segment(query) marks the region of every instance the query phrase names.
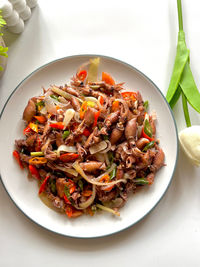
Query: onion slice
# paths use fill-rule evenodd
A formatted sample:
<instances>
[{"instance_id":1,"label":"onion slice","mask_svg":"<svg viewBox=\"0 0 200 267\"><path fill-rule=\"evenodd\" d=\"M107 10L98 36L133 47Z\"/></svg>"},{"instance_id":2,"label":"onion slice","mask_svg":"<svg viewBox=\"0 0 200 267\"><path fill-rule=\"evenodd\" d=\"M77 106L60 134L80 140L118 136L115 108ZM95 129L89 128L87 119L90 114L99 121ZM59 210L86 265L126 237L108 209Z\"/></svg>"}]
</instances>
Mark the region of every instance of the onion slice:
<instances>
[{"instance_id":1,"label":"onion slice","mask_svg":"<svg viewBox=\"0 0 200 267\"><path fill-rule=\"evenodd\" d=\"M67 168L56 165L55 164L56 169L58 169L64 172L66 172L76 177L78 176L78 172L75 170L71 168Z\"/></svg>"},{"instance_id":2,"label":"onion slice","mask_svg":"<svg viewBox=\"0 0 200 267\"><path fill-rule=\"evenodd\" d=\"M64 129L67 127L69 123L72 119L74 117L75 111L74 109L70 109L66 110L64 117L63 123L64 125Z\"/></svg>"},{"instance_id":3,"label":"onion slice","mask_svg":"<svg viewBox=\"0 0 200 267\"><path fill-rule=\"evenodd\" d=\"M100 186L105 185L114 185L118 183L122 182L126 183L127 181L125 179L121 179L111 182L107 183L101 182L99 182L93 179L94 180L89 179L88 177L80 166L76 160L75 164L74 162L73 165L72 165L75 170L89 183L93 184L94 185Z\"/></svg>"},{"instance_id":4,"label":"onion slice","mask_svg":"<svg viewBox=\"0 0 200 267\"><path fill-rule=\"evenodd\" d=\"M106 141L101 141L101 142L94 145L89 148L90 154L94 154L101 151L104 151L107 147L108 146Z\"/></svg>"},{"instance_id":5,"label":"onion slice","mask_svg":"<svg viewBox=\"0 0 200 267\"><path fill-rule=\"evenodd\" d=\"M92 194L84 203L80 203L79 206L76 206L77 209L85 209L91 205L93 203L96 196L96 187L94 184L92 190Z\"/></svg>"},{"instance_id":6,"label":"onion slice","mask_svg":"<svg viewBox=\"0 0 200 267\"><path fill-rule=\"evenodd\" d=\"M107 147L103 150L102 149L101 153L107 153L111 148L111 144L109 140L105 140L107 141L103 141L107 143Z\"/></svg>"},{"instance_id":7,"label":"onion slice","mask_svg":"<svg viewBox=\"0 0 200 267\"><path fill-rule=\"evenodd\" d=\"M48 113L56 115L57 114L57 110L53 100L52 98L48 96L48 97L45 98L44 101L46 109Z\"/></svg>"},{"instance_id":8,"label":"onion slice","mask_svg":"<svg viewBox=\"0 0 200 267\"><path fill-rule=\"evenodd\" d=\"M82 103L83 101L83 100L66 92L63 90L55 86L52 86L51 89L53 92L61 96L62 96L68 100L71 100L72 98L73 97L77 99L78 101Z\"/></svg>"},{"instance_id":9,"label":"onion slice","mask_svg":"<svg viewBox=\"0 0 200 267\"><path fill-rule=\"evenodd\" d=\"M56 152L57 152L58 157L60 157L60 152L62 151L72 153L76 153L77 151L76 147L74 146L60 145L57 150Z\"/></svg>"},{"instance_id":10,"label":"onion slice","mask_svg":"<svg viewBox=\"0 0 200 267\"><path fill-rule=\"evenodd\" d=\"M120 213L119 212L107 207L100 204L96 204L97 207L101 209L111 213L115 215L120 216Z\"/></svg>"}]
</instances>

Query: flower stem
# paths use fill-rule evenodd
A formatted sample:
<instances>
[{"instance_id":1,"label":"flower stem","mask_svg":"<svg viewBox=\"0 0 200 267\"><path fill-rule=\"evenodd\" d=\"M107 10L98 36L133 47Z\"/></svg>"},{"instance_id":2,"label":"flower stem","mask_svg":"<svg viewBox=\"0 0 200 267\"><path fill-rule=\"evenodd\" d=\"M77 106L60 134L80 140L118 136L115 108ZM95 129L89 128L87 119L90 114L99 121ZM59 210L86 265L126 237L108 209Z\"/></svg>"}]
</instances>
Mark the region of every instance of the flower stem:
<instances>
[{"instance_id":1,"label":"flower stem","mask_svg":"<svg viewBox=\"0 0 200 267\"><path fill-rule=\"evenodd\" d=\"M179 31L183 31L183 26L182 11L181 0L177 0L178 15L179 27Z\"/></svg>"},{"instance_id":2,"label":"flower stem","mask_svg":"<svg viewBox=\"0 0 200 267\"><path fill-rule=\"evenodd\" d=\"M185 96L183 92L182 93L182 102L184 114L187 127L190 127L191 125L190 117L189 114L187 102L187 98Z\"/></svg>"}]
</instances>

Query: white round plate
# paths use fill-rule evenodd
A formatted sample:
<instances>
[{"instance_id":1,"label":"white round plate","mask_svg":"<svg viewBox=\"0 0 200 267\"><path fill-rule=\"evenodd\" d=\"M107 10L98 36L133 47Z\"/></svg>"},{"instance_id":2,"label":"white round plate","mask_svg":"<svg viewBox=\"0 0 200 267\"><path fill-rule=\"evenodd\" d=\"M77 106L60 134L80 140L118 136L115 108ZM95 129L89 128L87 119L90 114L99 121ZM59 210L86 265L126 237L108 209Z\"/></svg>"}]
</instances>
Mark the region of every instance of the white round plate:
<instances>
[{"instance_id":1,"label":"white round plate","mask_svg":"<svg viewBox=\"0 0 200 267\"><path fill-rule=\"evenodd\" d=\"M51 231L67 236L79 238L89 238L100 237L116 233L125 229L133 225L139 221L153 209L160 200L168 188L174 172L177 160L178 144L176 125L170 108L161 92L153 82L142 73L133 67L125 63L110 57L100 56L101 60L99 72L104 71L109 72L114 78L117 83L125 82L125 88L135 91L140 90L144 100L149 100L149 111L155 110L157 115L157 136L160 140L160 145L164 151L166 156L165 160L166 166L160 169L156 176L154 184L143 188L137 193L130 196L126 204L120 211L121 216L119 218L106 212L100 212L93 216L84 216L74 219L69 219L66 215L58 213L44 205L38 196L38 187L36 181L28 179L26 170L21 170L12 155L15 139L24 138L22 133L24 125L22 118L22 114L29 98L42 94L42 86L48 88L50 84L63 85L76 73L78 67L89 59L98 55L81 55L59 59L37 69L21 82L10 96L1 113L0 130L0 161L1 177L4 187L15 204L26 216L39 225Z\"/></svg>"}]
</instances>

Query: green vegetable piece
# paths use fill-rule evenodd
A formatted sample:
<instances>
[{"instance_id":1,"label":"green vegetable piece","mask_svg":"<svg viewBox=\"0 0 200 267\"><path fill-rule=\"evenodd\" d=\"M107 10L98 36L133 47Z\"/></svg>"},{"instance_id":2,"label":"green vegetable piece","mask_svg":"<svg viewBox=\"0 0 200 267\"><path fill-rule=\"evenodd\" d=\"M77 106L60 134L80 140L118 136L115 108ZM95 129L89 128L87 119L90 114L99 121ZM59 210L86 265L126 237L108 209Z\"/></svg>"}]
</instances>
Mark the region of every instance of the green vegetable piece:
<instances>
[{"instance_id":1,"label":"green vegetable piece","mask_svg":"<svg viewBox=\"0 0 200 267\"><path fill-rule=\"evenodd\" d=\"M56 100L59 101L58 96L53 94L49 96L51 97L51 98Z\"/></svg>"},{"instance_id":2,"label":"green vegetable piece","mask_svg":"<svg viewBox=\"0 0 200 267\"><path fill-rule=\"evenodd\" d=\"M188 109L187 100L183 92L182 93L182 102L184 114L187 127L190 127L191 125L190 116L189 118L189 113Z\"/></svg>"},{"instance_id":3,"label":"green vegetable piece","mask_svg":"<svg viewBox=\"0 0 200 267\"><path fill-rule=\"evenodd\" d=\"M149 104L148 100L147 102L146 100L143 105L145 109L145 111L147 111Z\"/></svg>"},{"instance_id":4,"label":"green vegetable piece","mask_svg":"<svg viewBox=\"0 0 200 267\"><path fill-rule=\"evenodd\" d=\"M103 140L108 140L109 139L107 135L103 135Z\"/></svg>"},{"instance_id":5,"label":"green vegetable piece","mask_svg":"<svg viewBox=\"0 0 200 267\"><path fill-rule=\"evenodd\" d=\"M109 151L108 154L108 158L110 162L110 165L112 165L114 161L114 155L112 151Z\"/></svg>"},{"instance_id":6,"label":"green vegetable piece","mask_svg":"<svg viewBox=\"0 0 200 267\"><path fill-rule=\"evenodd\" d=\"M187 100L190 104L196 111L200 113L200 94L195 83L190 67L188 62L187 62L184 69L180 83L181 88Z\"/></svg>"},{"instance_id":7,"label":"green vegetable piece","mask_svg":"<svg viewBox=\"0 0 200 267\"><path fill-rule=\"evenodd\" d=\"M67 198L69 199L70 197L70 192L69 188L65 185L64 190L64 192Z\"/></svg>"},{"instance_id":8,"label":"green vegetable piece","mask_svg":"<svg viewBox=\"0 0 200 267\"><path fill-rule=\"evenodd\" d=\"M46 105L44 103L44 101L40 100L42 101L37 102L36 105L37 107Z\"/></svg>"},{"instance_id":9,"label":"green vegetable piece","mask_svg":"<svg viewBox=\"0 0 200 267\"><path fill-rule=\"evenodd\" d=\"M115 167L110 174L110 180L112 180L116 175L117 167Z\"/></svg>"},{"instance_id":10,"label":"green vegetable piece","mask_svg":"<svg viewBox=\"0 0 200 267\"><path fill-rule=\"evenodd\" d=\"M134 180L135 183L139 185L144 185L149 184L148 180L145 178L138 178Z\"/></svg>"},{"instance_id":11,"label":"green vegetable piece","mask_svg":"<svg viewBox=\"0 0 200 267\"><path fill-rule=\"evenodd\" d=\"M178 39L177 50L173 71L171 79L167 93L166 98L172 109L178 101L182 91L182 100L183 108L186 124L188 127L191 126L190 118L188 109L187 102L198 112L200 113L200 93L195 83L190 67L189 62L190 64L189 51L186 45L185 38L185 34L183 30L183 22L182 13L181 0L177 0L179 27Z\"/></svg>"},{"instance_id":12,"label":"green vegetable piece","mask_svg":"<svg viewBox=\"0 0 200 267\"><path fill-rule=\"evenodd\" d=\"M56 180L55 179L51 179L50 182L50 188L53 194L56 194L57 191L56 186Z\"/></svg>"},{"instance_id":13,"label":"green vegetable piece","mask_svg":"<svg viewBox=\"0 0 200 267\"><path fill-rule=\"evenodd\" d=\"M79 181L78 179L78 184L82 192L83 190L83 183L81 178Z\"/></svg>"},{"instance_id":14,"label":"green vegetable piece","mask_svg":"<svg viewBox=\"0 0 200 267\"><path fill-rule=\"evenodd\" d=\"M187 61L188 61L189 56L189 52L186 46L185 39L185 34L183 31L179 31L178 38L177 52L174 65L172 74L169 86L166 97L167 101L170 103L178 87L181 77L182 74Z\"/></svg>"},{"instance_id":15,"label":"green vegetable piece","mask_svg":"<svg viewBox=\"0 0 200 267\"><path fill-rule=\"evenodd\" d=\"M41 151L37 152L31 152L30 155L35 157L38 156L43 156L45 154Z\"/></svg>"},{"instance_id":16,"label":"green vegetable piece","mask_svg":"<svg viewBox=\"0 0 200 267\"><path fill-rule=\"evenodd\" d=\"M152 133L153 131L151 126L148 120L146 119L145 118L144 127L144 132L150 137L152 137Z\"/></svg>"},{"instance_id":17,"label":"green vegetable piece","mask_svg":"<svg viewBox=\"0 0 200 267\"><path fill-rule=\"evenodd\" d=\"M155 143L155 141L152 141L150 142L144 147L142 151L145 152L149 149L153 147Z\"/></svg>"},{"instance_id":18,"label":"green vegetable piece","mask_svg":"<svg viewBox=\"0 0 200 267\"><path fill-rule=\"evenodd\" d=\"M182 91L180 85L179 85L174 95L169 104L170 104L170 106L173 110L173 108L177 102L180 96Z\"/></svg>"},{"instance_id":19,"label":"green vegetable piece","mask_svg":"<svg viewBox=\"0 0 200 267\"><path fill-rule=\"evenodd\" d=\"M65 139L70 135L70 131L66 130L66 132L65 130L62 136L63 139Z\"/></svg>"}]
</instances>

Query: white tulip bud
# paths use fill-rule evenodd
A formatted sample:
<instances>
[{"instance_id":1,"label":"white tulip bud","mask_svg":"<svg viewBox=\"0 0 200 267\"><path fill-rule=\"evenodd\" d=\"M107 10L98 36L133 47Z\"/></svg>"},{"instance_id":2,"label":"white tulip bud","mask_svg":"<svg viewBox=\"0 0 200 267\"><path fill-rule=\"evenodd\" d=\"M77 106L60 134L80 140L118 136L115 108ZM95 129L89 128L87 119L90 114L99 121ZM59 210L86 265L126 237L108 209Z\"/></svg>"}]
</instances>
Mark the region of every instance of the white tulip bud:
<instances>
[{"instance_id":1,"label":"white tulip bud","mask_svg":"<svg viewBox=\"0 0 200 267\"><path fill-rule=\"evenodd\" d=\"M179 133L179 137L180 143L184 151L194 165L199 166L200 166L200 125L194 125L183 130Z\"/></svg>"}]
</instances>

